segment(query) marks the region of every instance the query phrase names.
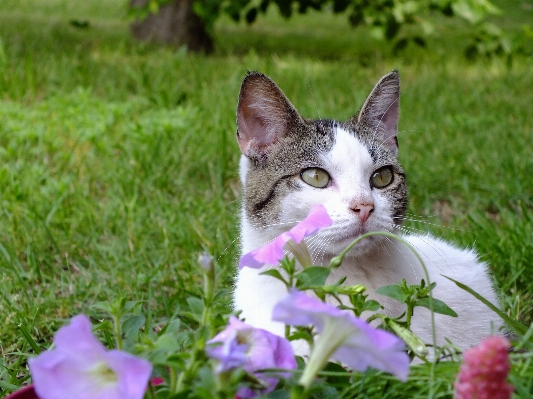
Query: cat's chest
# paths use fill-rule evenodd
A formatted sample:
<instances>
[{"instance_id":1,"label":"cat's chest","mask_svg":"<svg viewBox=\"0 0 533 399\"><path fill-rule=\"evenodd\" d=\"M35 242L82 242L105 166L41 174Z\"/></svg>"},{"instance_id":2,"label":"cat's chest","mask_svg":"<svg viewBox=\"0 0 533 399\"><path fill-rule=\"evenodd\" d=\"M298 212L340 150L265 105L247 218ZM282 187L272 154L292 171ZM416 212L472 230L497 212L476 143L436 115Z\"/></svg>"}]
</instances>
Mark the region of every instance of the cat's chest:
<instances>
[{"instance_id":1,"label":"cat's chest","mask_svg":"<svg viewBox=\"0 0 533 399\"><path fill-rule=\"evenodd\" d=\"M383 246L378 250L368 253L364 256L358 257L346 257L339 268L332 270L328 282L337 282L341 277L346 277L345 285L355 285L360 284L365 286L370 293L376 289L385 285L397 284L403 279L412 284L419 283L422 277L420 268L417 261L409 251L404 251L402 246L398 246L390 248ZM323 265L326 259L322 259Z\"/></svg>"},{"instance_id":2,"label":"cat's chest","mask_svg":"<svg viewBox=\"0 0 533 399\"><path fill-rule=\"evenodd\" d=\"M366 289L365 293L368 295L368 299L373 299L378 301L384 308L386 313L392 316L397 316L405 311L405 306L390 298L375 293L376 289L383 286L397 284L404 278L410 284L414 284L419 283L422 277L409 256L402 252L393 254L389 252L385 257L380 254L371 255L361 258L352 258L345 259L340 267L332 271L327 281L328 284L333 284L343 277L347 277L343 286L363 285Z\"/></svg>"}]
</instances>

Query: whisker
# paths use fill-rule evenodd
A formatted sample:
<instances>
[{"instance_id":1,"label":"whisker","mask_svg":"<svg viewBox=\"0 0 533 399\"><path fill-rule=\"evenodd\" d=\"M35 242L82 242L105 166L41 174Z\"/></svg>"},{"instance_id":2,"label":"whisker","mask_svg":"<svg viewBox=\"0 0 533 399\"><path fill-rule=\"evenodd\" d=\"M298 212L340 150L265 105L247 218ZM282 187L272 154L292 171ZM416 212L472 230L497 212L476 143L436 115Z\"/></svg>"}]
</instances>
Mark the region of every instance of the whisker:
<instances>
[{"instance_id":1,"label":"whisker","mask_svg":"<svg viewBox=\"0 0 533 399\"><path fill-rule=\"evenodd\" d=\"M397 245L398 243L393 240L389 237L385 237L387 241L389 241L393 247L397 249L399 253L401 253L403 258L407 261L412 270L416 280L418 280L418 276L416 271L413 265L411 260L406 257L399 249Z\"/></svg>"},{"instance_id":2,"label":"whisker","mask_svg":"<svg viewBox=\"0 0 533 399\"><path fill-rule=\"evenodd\" d=\"M240 238L238 237L231 241L231 242L220 254L216 261L219 262L222 257L227 250Z\"/></svg>"},{"instance_id":3,"label":"whisker","mask_svg":"<svg viewBox=\"0 0 533 399\"><path fill-rule=\"evenodd\" d=\"M398 217L393 217L393 219L397 219L410 221L420 223L426 224L432 226L449 229L453 231L460 231L464 232L465 230L460 229L435 223L433 223L418 219L403 217L404 218Z\"/></svg>"}]
</instances>

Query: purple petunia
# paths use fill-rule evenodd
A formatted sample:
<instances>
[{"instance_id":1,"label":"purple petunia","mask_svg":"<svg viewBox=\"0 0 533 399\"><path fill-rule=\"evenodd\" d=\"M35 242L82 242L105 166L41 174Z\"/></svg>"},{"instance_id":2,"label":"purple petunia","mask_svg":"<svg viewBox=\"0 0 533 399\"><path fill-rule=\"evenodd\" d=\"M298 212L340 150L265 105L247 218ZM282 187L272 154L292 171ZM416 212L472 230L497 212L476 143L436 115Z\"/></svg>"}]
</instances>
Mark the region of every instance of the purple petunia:
<instances>
[{"instance_id":1,"label":"purple petunia","mask_svg":"<svg viewBox=\"0 0 533 399\"><path fill-rule=\"evenodd\" d=\"M209 357L218 361L216 372L222 373L239 367L261 380L267 388L259 393L265 394L273 390L279 380L275 376L262 374L260 370L276 368L283 369L295 369L297 365L291 345L286 339L273 334L265 330L256 328L246 324L235 317L231 316L229 325L221 332L208 342L206 352ZM238 395L242 398L250 398L260 394L249 388L245 387L238 390Z\"/></svg>"},{"instance_id":2,"label":"purple petunia","mask_svg":"<svg viewBox=\"0 0 533 399\"><path fill-rule=\"evenodd\" d=\"M248 267L258 269L266 264L275 265L283 258L285 245L292 239L298 245L306 237L314 234L322 228L330 226L333 222L327 212L326 208L319 204L312 207L307 217L287 232L282 233L273 241L242 256L240 260L239 268Z\"/></svg>"},{"instance_id":3,"label":"purple petunia","mask_svg":"<svg viewBox=\"0 0 533 399\"><path fill-rule=\"evenodd\" d=\"M391 333L371 327L368 323L355 317L349 313L311 297L293 288L289 294L274 306L273 320L292 325L302 326L313 325L318 333L318 337L308 365L310 370L302 376L304 386L309 383L311 378L324 366L329 359L337 360L357 371L362 371L370 367L392 373L401 380L406 381L409 371L409 357L404 351L404 345L403 341Z\"/></svg>"},{"instance_id":4,"label":"purple petunia","mask_svg":"<svg viewBox=\"0 0 533 399\"><path fill-rule=\"evenodd\" d=\"M42 353L38 356L29 360L29 366L36 392L40 399L142 399L147 387L152 368L149 362L119 350L107 350L92 334L90 321L86 315L79 315L72 318L70 324L59 329L54 338L54 348Z\"/></svg>"}]
</instances>

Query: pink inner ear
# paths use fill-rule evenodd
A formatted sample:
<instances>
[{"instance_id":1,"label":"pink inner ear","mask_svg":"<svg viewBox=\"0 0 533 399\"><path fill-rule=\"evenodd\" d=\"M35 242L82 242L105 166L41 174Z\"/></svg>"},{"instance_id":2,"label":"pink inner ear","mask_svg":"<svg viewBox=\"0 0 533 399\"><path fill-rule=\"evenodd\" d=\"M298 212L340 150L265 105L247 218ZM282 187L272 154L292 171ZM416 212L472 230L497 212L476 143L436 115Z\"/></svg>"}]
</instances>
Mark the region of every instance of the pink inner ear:
<instances>
[{"instance_id":1,"label":"pink inner ear","mask_svg":"<svg viewBox=\"0 0 533 399\"><path fill-rule=\"evenodd\" d=\"M275 140L275 136L274 132L270 132L269 124L265 117L261 115L261 112L256 108L251 107L245 103L240 106L237 123L239 135L238 136L238 141L241 151L246 155L251 155L251 152L263 152L262 150Z\"/></svg>"},{"instance_id":2,"label":"pink inner ear","mask_svg":"<svg viewBox=\"0 0 533 399\"><path fill-rule=\"evenodd\" d=\"M246 84L242 90L238 107L237 118L238 134L237 139L242 152L248 156L261 155L266 153L268 147L280 138L286 135L289 122L290 115L287 111L288 107L288 102L277 88L269 87L273 82L267 81L262 84Z\"/></svg>"},{"instance_id":3,"label":"pink inner ear","mask_svg":"<svg viewBox=\"0 0 533 399\"><path fill-rule=\"evenodd\" d=\"M398 125L399 112L398 99L396 99L390 105L383 116L380 123L383 130L383 139L384 145L391 147L397 147L397 143Z\"/></svg>"}]
</instances>

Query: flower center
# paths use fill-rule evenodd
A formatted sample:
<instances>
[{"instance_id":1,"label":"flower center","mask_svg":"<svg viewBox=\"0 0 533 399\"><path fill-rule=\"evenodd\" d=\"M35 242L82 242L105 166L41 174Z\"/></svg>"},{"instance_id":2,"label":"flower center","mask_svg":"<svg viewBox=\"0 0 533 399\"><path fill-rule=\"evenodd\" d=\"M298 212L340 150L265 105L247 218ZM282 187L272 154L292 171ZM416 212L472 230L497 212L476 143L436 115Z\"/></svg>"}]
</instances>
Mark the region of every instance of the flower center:
<instances>
[{"instance_id":1,"label":"flower center","mask_svg":"<svg viewBox=\"0 0 533 399\"><path fill-rule=\"evenodd\" d=\"M99 362L89 371L94 377L96 381L97 379L98 384L104 385L113 384L118 381L118 375L104 362Z\"/></svg>"}]
</instances>

